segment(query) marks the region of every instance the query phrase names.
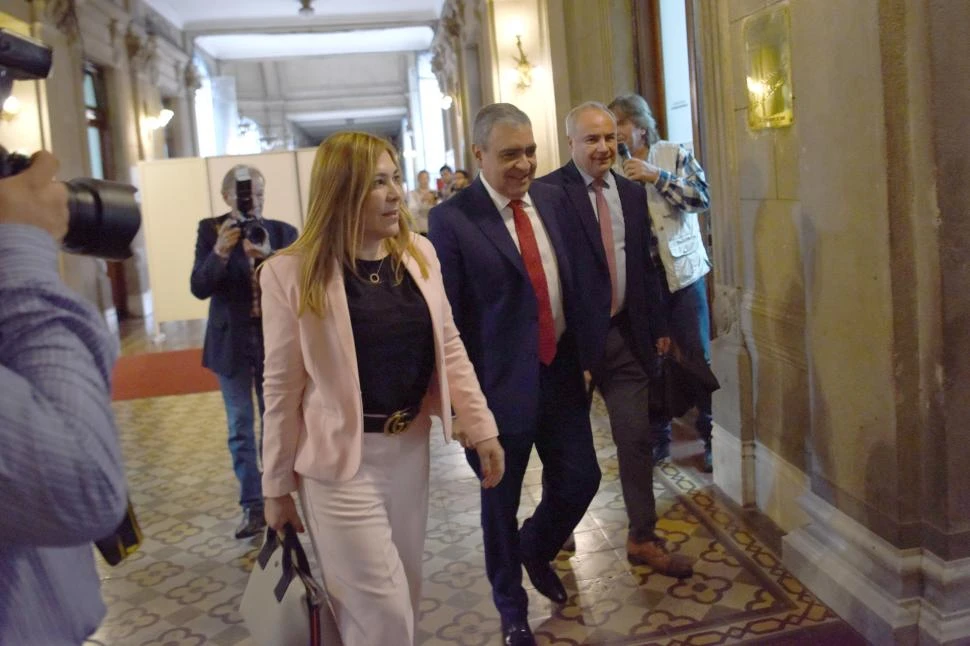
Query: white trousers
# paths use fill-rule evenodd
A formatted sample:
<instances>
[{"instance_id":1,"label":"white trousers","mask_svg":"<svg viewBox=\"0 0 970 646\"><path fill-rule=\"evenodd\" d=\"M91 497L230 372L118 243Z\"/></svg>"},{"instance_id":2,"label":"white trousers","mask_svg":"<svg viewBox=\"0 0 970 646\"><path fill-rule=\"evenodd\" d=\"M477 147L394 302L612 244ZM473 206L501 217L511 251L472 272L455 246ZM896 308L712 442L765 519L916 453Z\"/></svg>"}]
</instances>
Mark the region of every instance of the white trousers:
<instances>
[{"instance_id":1,"label":"white trousers","mask_svg":"<svg viewBox=\"0 0 970 646\"><path fill-rule=\"evenodd\" d=\"M399 435L389 436L378 433L364 433L361 468L348 482L325 482L303 477L300 487L300 497L307 528L334 612L344 646L413 646L421 598L422 566L428 509L429 469L429 431L412 429Z\"/></svg>"}]
</instances>

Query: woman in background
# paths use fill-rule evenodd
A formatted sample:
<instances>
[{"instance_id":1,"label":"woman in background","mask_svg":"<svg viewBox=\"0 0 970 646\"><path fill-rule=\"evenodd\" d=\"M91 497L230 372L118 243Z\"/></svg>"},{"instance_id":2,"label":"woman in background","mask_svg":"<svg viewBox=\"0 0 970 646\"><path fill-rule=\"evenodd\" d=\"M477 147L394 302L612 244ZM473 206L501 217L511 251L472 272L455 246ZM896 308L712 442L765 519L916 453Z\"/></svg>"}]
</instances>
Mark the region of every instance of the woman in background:
<instances>
[{"instance_id":1,"label":"woman in background","mask_svg":"<svg viewBox=\"0 0 970 646\"><path fill-rule=\"evenodd\" d=\"M418 187L408 193L408 208L414 220L414 228L417 233L426 234L428 230L428 214L431 208L437 204L439 200L436 192L430 189L430 176L427 170L421 170L417 176Z\"/></svg>"},{"instance_id":2,"label":"woman in background","mask_svg":"<svg viewBox=\"0 0 970 646\"><path fill-rule=\"evenodd\" d=\"M482 487L494 487L504 475L504 456L495 424L452 319L435 252L429 241L410 232L403 204L400 170L389 142L365 133L339 132L318 147L313 169L309 213L303 233L293 245L265 263L260 276L265 340L263 479L266 522L279 532L287 524L304 531L292 494L297 491L344 646L412 645L420 602L421 570L428 507L430 414L441 416L446 439L452 437L451 405L455 408L462 431L454 433L463 446L476 448L484 466Z\"/></svg>"}]
</instances>

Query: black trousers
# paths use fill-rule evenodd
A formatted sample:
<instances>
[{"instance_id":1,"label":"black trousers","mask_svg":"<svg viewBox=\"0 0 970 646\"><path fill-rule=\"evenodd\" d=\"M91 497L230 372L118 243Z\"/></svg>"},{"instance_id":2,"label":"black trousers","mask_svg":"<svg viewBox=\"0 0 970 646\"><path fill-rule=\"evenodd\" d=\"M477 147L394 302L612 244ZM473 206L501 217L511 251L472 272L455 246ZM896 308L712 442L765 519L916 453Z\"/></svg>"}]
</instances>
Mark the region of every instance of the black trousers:
<instances>
[{"instance_id":1,"label":"black trousers","mask_svg":"<svg viewBox=\"0 0 970 646\"><path fill-rule=\"evenodd\" d=\"M493 599L503 621L525 621L527 617L527 596L522 584L521 556L551 561L582 518L598 489L601 475L594 447L582 374L574 344L566 336L560 342L555 360L548 366L540 367L539 422L534 434L503 435L499 437L505 452L505 474L498 487L481 490L482 522L487 576L493 588ZM534 445L543 465L541 500L534 513L519 529L517 519L522 483ZM480 475L480 466L476 452L470 449L465 453L472 468Z\"/></svg>"}]
</instances>

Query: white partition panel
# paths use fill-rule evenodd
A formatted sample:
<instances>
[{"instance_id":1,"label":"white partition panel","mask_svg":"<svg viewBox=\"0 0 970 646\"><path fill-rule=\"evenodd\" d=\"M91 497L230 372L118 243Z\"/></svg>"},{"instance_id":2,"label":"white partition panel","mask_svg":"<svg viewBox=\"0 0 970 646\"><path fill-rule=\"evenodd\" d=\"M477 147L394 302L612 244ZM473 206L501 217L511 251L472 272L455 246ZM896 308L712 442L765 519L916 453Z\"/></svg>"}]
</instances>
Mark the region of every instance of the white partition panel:
<instances>
[{"instance_id":1,"label":"white partition panel","mask_svg":"<svg viewBox=\"0 0 970 646\"><path fill-rule=\"evenodd\" d=\"M304 222L308 213L309 205L310 187L313 164L317 149L315 148L307 148L296 151L296 156L301 200L303 211Z\"/></svg>"},{"instance_id":2,"label":"white partition panel","mask_svg":"<svg viewBox=\"0 0 970 646\"><path fill-rule=\"evenodd\" d=\"M207 318L208 303L197 299L190 293L190 278L194 260L194 251L199 220L210 216L209 186L205 161L197 157L139 163L142 216L150 281L156 323Z\"/></svg>"},{"instance_id":3,"label":"white partition panel","mask_svg":"<svg viewBox=\"0 0 970 646\"><path fill-rule=\"evenodd\" d=\"M232 166L243 163L259 169L266 179L266 198L264 217L286 221L301 230L308 200L310 171L315 150L288 151L258 155L179 159L142 162L137 169L140 180L143 221L155 318L156 323L206 318L209 304L192 296L189 287L199 220L228 212L221 195L222 179Z\"/></svg>"},{"instance_id":4,"label":"white partition panel","mask_svg":"<svg viewBox=\"0 0 970 646\"><path fill-rule=\"evenodd\" d=\"M302 229L303 213L300 196L300 186L297 175L296 157L292 151L255 155L212 157L206 159L211 203L211 214L216 215L228 212L228 207L221 196L221 189L224 176L235 164L244 164L258 169L263 175L266 181L263 217L284 221L294 225L298 229Z\"/></svg>"}]
</instances>

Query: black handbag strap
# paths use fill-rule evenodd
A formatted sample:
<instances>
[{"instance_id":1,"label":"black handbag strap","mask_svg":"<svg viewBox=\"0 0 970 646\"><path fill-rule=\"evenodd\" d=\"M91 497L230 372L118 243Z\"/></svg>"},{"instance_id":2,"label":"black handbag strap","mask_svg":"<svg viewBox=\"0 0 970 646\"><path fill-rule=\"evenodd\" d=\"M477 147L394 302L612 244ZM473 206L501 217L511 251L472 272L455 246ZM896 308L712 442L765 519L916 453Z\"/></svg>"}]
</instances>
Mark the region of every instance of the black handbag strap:
<instances>
[{"instance_id":1,"label":"black handbag strap","mask_svg":"<svg viewBox=\"0 0 970 646\"><path fill-rule=\"evenodd\" d=\"M289 523L284 527L283 538L283 546L284 548L283 561L284 568L292 566L293 557L295 557L297 568L304 573L310 574L310 569L308 560L304 549L297 536L295 529Z\"/></svg>"},{"instance_id":2,"label":"black handbag strap","mask_svg":"<svg viewBox=\"0 0 970 646\"><path fill-rule=\"evenodd\" d=\"M277 534L272 528L267 528L267 531L263 546L257 556L256 561L261 569L265 569L272 555L279 545Z\"/></svg>"},{"instance_id":3,"label":"black handbag strap","mask_svg":"<svg viewBox=\"0 0 970 646\"><path fill-rule=\"evenodd\" d=\"M281 577L274 589L274 595L279 603L281 602L289 586L296 577L305 582L313 580L308 560L305 552L292 525L287 524L282 533L282 538L271 528L267 530L266 544L258 557L263 558L264 553L268 554L266 562L278 546L282 548ZM314 594L316 586L314 585Z\"/></svg>"}]
</instances>

